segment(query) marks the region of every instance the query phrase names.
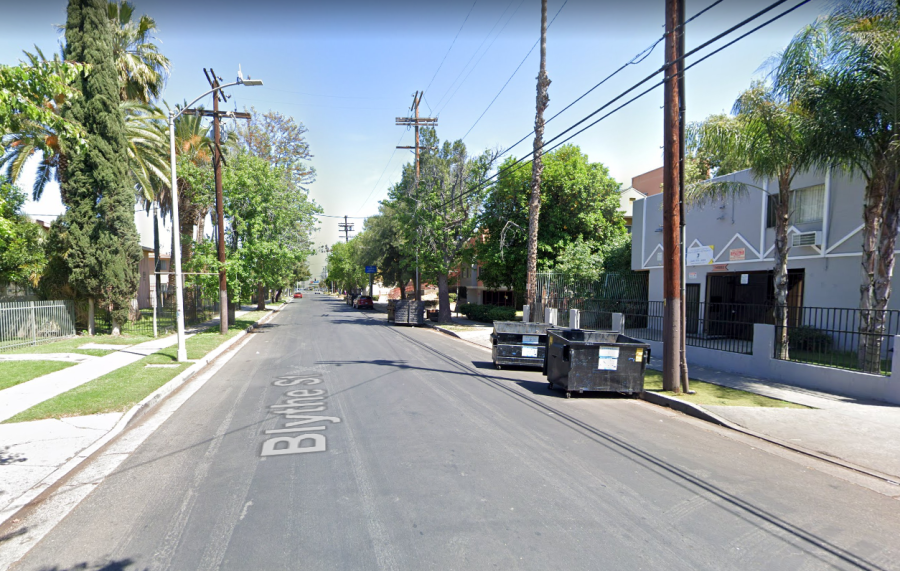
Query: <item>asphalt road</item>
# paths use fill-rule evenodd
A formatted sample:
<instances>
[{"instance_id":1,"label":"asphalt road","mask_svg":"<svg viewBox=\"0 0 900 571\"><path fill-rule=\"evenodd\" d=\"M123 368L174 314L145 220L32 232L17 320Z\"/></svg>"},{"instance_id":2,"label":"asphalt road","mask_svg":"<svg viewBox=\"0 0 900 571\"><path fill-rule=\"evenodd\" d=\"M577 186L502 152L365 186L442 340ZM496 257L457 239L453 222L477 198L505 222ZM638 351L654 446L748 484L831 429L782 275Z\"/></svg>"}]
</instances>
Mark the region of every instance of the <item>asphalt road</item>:
<instances>
[{"instance_id":1,"label":"asphalt road","mask_svg":"<svg viewBox=\"0 0 900 571\"><path fill-rule=\"evenodd\" d=\"M380 315L360 313L331 298L309 296L292 304L267 325L16 565L13 569L177 569L422 570L426 569L713 570L900 569L900 519L897 501L810 466L804 458L775 454L751 440L733 439L722 430L633 399L587 397L566 399L548 390L539 372L492 370L489 352L430 330L390 327Z\"/></svg>"}]
</instances>

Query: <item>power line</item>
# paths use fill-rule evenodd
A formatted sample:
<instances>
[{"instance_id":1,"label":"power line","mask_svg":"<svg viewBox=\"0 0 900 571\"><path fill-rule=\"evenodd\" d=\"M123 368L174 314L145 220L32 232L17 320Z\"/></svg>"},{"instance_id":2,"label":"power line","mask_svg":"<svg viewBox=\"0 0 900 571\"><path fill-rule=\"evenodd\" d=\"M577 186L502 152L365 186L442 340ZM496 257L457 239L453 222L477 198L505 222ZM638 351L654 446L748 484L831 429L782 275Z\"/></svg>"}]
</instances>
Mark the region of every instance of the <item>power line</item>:
<instances>
[{"instance_id":1,"label":"power line","mask_svg":"<svg viewBox=\"0 0 900 571\"><path fill-rule=\"evenodd\" d=\"M347 216L339 216L323 214L312 214L315 216L320 217L335 218L342 219L346 218L351 219L360 219L364 220L368 218L369 217Z\"/></svg>"},{"instance_id":2,"label":"power line","mask_svg":"<svg viewBox=\"0 0 900 571\"><path fill-rule=\"evenodd\" d=\"M424 91L428 90L442 67L466 23L474 8L478 0L475 0L472 5L457 33L434 74L429 83L426 87Z\"/></svg>"},{"instance_id":3,"label":"power line","mask_svg":"<svg viewBox=\"0 0 900 571\"><path fill-rule=\"evenodd\" d=\"M482 41L478 47L453 81L449 86L442 96L437 102L435 108L439 107L444 99L450 92L453 87L469 66L469 65L482 48L497 26L500 23L512 4L516 0L510 0L510 2ZM520 0L519 4L510 16L506 23L494 38L491 43L473 67L472 70L478 65L486 52L489 51L493 44L503 31L520 8L524 0ZM456 92L454 92L444 105L444 108ZM468 78L468 73L466 77L460 85ZM435 112L436 116L439 111ZM431 109L430 104L428 109ZM458 85L457 92L459 87Z\"/></svg>"},{"instance_id":4,"label":"power line","mask_svg":"<svg viewBox=\"0 0 900 571\"><path fill-rule=\"evenodd\" d=\"M756 19L789 0L778 0L773 3L685 54L674 62L667 62L659 69L630 87L596 110L544 143L541 148L547 152L552 151L621 109L664 84L666 77L581 129L547 149L548 145L597 114L639 87L666 69L667 66L682 60ZM810 0L801 0L798 4L760 24L685 67L681 74L759 30L785 16L812 1ZM466 195L481 190L494 179L518 166L515 170L524 166L524 161L533 155L532 151L496 173L454 199L459 200ZM440 206L447 205L448 200Z\"/></svg>"},{"instance_id":5,"label":"power line","mask_svg":"<svg viewBox=\"0 0 900 571\"><path fill-rule=\"evenodd\" d=\"M509 78L497 94L488 105L475 122L464 135L461 140L465 140L466 136L470 133L491 107L525 62L533 51L540 41L540 37L534 44ZM565 6L568 0L565 0L551 21L548 25L548 29Z\"/></svg>"},{"instance_id":6,"label":"power line","mask_svg":"<svg viewBox=\"0 0 900 571\"><path fill-rule=\"evenodd\" d=\"M546 120L545 124L550 122L569 109L589 94L605 83L610 79L625 69L630 66L639 64L646 60L657 46L664 40L665 36L661 36L652 44L637 54L630 60L608 75L588 90L550 118ZM706 12L724 1L725 0L717 0L684 22L684 26L689 23L698 18ZM500 155L501 156L528 139L534 133L533 129L532 131L504 150Z\"/></svg>"},{"instance_id":7,"label":"power line","mask_svg":"<svg viewBox=\"0 0 900 571\"><path fill-rule=\"evenodd\" d=\"M365 206L377 188L390 165L392 160L396 153L397 147L402 140L403 136L406 132L402 133L395 146L388 161L379 178L366 198L357 211L357 214Z\"/></svg>"}]
</instances>

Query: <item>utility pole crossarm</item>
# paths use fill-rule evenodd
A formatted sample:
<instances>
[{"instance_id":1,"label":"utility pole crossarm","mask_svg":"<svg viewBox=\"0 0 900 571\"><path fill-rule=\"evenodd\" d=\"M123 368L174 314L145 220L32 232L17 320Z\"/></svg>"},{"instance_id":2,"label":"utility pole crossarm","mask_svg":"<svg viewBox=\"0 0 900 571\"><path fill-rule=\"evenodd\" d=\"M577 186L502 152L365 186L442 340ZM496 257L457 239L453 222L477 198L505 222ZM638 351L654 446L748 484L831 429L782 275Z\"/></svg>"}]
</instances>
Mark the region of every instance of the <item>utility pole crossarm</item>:
<instances>
[{"instance_id":1,"label":"utility pole crossarm","mask_svg":"<svg viewBox=\"0 0 900 571\"><path fill-rule=\"evenodd\" d=\"M250 113L233 111L223 111L217 112L204 109L194 109L192 108L183 110L182 114L205 117L210 117L242 119L250 120L252 117Z\"/></svg>"}]
</instances>

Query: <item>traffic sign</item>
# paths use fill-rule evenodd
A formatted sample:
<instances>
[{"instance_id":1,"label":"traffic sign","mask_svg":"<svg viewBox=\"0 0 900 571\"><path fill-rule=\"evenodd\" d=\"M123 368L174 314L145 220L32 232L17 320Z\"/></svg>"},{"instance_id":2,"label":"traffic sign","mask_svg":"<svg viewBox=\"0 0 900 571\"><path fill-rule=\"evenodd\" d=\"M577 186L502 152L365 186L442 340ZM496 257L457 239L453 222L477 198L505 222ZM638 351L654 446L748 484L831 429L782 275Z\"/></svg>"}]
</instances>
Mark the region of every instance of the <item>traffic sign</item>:
<instances>
[{"instance_id":1,"label":"traffic sign","mask_svg":"<svg viewBox=\"0 0 900 571\"><path fill-rule=\"evenodd\" d=\"M377 266L365 266L365 273L370 274L378 273L377 272Z\"/></svg>"}]
</instances>

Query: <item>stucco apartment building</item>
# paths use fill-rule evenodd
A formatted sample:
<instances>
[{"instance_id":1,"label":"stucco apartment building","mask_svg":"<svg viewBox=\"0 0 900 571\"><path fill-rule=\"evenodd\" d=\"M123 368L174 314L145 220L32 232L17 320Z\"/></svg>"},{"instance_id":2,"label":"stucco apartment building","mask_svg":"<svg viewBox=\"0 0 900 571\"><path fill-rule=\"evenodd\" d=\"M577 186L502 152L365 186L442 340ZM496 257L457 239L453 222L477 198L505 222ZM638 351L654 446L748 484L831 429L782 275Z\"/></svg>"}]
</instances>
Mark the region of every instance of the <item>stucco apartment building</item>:
<instances>
[{"instance_id":1,"label":"stucco apartment building","mask_svg":"<svg viewBox=\"0 0 900 571\"><path fill-rule=\"evenodd\" d=\"M755 180L750 170L745 170L719 178L747 183L745 194L701 207L690 207L686 212L686 302L763 304L773 301L772 270L774 266L774 219L771 213L773 194L777 196L777 181ZM796 175L792 185L789 267L789 304L793 306L833 308L858 308L860 278L862 210L865 183L862 178L835 173L821 174L810 172ZM662 193L635 201L633 218L632 269L649 273L649 301L663 300ZM892 296L890 309L900 309L900 296Z\"/></svg>"}]
</instances>

